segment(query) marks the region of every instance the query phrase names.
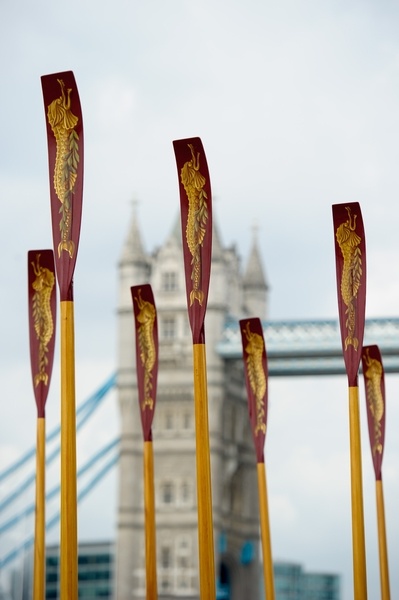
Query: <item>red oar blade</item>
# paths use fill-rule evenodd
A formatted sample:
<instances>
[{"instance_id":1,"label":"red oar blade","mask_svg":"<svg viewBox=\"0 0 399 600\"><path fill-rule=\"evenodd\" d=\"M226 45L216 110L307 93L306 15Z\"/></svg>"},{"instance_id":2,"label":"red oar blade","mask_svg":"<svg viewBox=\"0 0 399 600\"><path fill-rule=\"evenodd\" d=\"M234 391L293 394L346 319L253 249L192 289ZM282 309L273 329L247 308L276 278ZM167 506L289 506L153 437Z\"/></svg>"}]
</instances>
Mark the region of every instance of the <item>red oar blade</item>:
<instances>
[{"instance_id":1,"label":"red oar blade","mask_svg":"<svg viewBox=\"0 0 399 600\"><path fill-rule=\"evenodd\" d=\"M264 462L264 445L265 441L268 401L268 378L267 357L262 325L260 319L256 318L240 320L240 326L242 341L245 379L247 392L249 415L254 441L257 459L257 463Z\"/></svg>"},{"instance_id":2,"label":"red oar blade","mask_svg":"<svg viewBox=\"0 0 399 600\"><path fill-rule=\"evenodd\" d=\"M359 203L336 204L332 206L334 228L337 287L339 314L343 353L349 386L357 386L358 376L364 332L366 292L366 258L365 237L362 216Z\"/></svg>"},{"instance_id":3,"label":"red oar blade","mask_svg":"<svg viewBox=\"0 0 399 600\"><path fill-rule=\"evenodd\" d=\"M138 394L144 441L152 441L152 424L154 415L156 399L158 367L158 338L157 315L152 289L148 283L143 285L131 287L131 291L133 306L135 324L136 340L136 365L138 385Z\"/></svg>"},{"instance_id":4,"label":"red oar blade","mask_svg":"<svg viewBox=\"0 0 399 600\"><path fill-rule=\"evenodd\" d=\"M385 396L385 389L384 370L380 351L377 345L372 345L363 347L362 352L362 366L365 385L368 427L371 451L376 480L380 480L385 436L386 403Z\"/></svg>"},{"instance_id":5,"label":"red oar blade","mask_svg":"<svg viewBox=\"0 0 399 600\"><path fill-rule=\"evenodd\" d=\"M41 77L46 120L48 148L52 224L54 251L57 276L60 292L61 301L73 299L73 291L72 282L79 242L82 208L83 186L83 123L79 96L73 72L69 71Z\"/></svg>"},{"instance_id":6,"label":"red oar blade","mask_svg":"<svg viewBox=\"0 0 399 600\"><path fill-rule=\"evenodd\" d=\"M32 379L37 409L38 418L45 418L45 408L52 372L54 353L56 318L56 281L53 252L52 250L33 250L28 252L28 303L30 350Z\"/></svg>"},{"instance_id":7,"label":"red oar blade","mask_svg":"<svg viewBox=\"0 0 399 600\"><path fill-rule=\"evenodd\" d=\"M185 272L187 302L189 318L194 344L204 343L204 321L207 303L210 277L212 241L212 204L210 178L204 149L200 137L173 141L179 180L179 186L181 209L181 218Z\"/></svg>"}]
</instances>

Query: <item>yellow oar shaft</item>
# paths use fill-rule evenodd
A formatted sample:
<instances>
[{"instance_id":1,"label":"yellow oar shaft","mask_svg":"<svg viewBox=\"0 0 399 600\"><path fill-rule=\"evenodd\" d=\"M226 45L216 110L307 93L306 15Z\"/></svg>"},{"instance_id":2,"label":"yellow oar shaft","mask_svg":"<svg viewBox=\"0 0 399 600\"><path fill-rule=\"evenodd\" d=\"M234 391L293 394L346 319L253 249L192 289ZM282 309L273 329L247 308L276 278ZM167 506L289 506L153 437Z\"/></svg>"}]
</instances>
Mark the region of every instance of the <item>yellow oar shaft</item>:
<instances>
[{"instance_id":1,"label":"yellow oar shaft","mask_svg":"<svg viewBox=\"0 0 399 600\"><path fill-rule=\"evenodd\" d=\"M366 567L365 544L363 500L362 470L361 453L360 421L359 414L359 392L357 386L349 386L349 412L350 434L350 453L351 477L352 530L353 560L354 588L354 600L367 600L367 578Z\"/></svg>"},{"instance_id":2,"label":"yellow oar shaft","mask_svg":"<svg viewBox=\"0 0 399 600\"><path fill-rule=\"evenodd\" d=\"M196 435L196 454L198 522L200 596L202 600L214 600L216 595L215 584L214 550L213 529L210 455L207 387L205 344L193 344L193 351L195 419Z\"/></svg>"},{"instance_id":3,"label":"yellow oar shaft","mask_svg":"<svg viewBox=\"0 0 399 600\"><path fill-rule=\"evenodd\" d=\"M266 594L266 600L273 600L275 599L273 566L271 544L271 540L269 518L267 489L266 468L264 463L257 463L258 485L259 506L261 533L261 537L263 560L263 565L264 583Z\"/></svg>"},{"instance_id":4,"label":"yellow oar shaft","mask_svg":"<svg viewBox=\"0 0 399 600\"><path fill-rule=\"evenodd\" d=\"M37 418L37 425L36 462L36 485L35 508L35 526L34 549L34 571L33 594L33 600L44 600L45 596L45 418Z\"/></svg>"},{"instance_id":5,"label":"yellow oar shaft","mask_svg":"<svg viewBox=\"0 0 399 600\"><path fill-rule=\"evenodd\" d=\"M377 513L378 535L379 552L380 572L381 594L381 600L390 600L390 591L389 574L388 559L387 544L385 520L385 515L384 500L382 480L376 480L376 493Z\"/></svg>"},{"instance_id":6,"label":"yellow oar shaft","mask_svg":"<svg viewBox=\"0 0 399 600\"><path fill-rule=\"evenodd\" d=\"M77 504L76 481L76 418L75 385L74 327L74 307L72 301L61 301L61 452L61 537L60 560L60 580L61 600L78 600L78 585L77 568L78 564L77 549Z\"/></svg>"},{"instance_id":7,"label":"yellow oar shaft","mask_svg":"<svg viewBox=\"0 0 399 600\"><path fill-rule=\"evenodd\" d=\"M153 445L151 441L146 441L144 444L143 464L144 468L144 496L145 518L145 534L146 568L146 596L147 600L157 600L157 580L156 557L156 536L155 513L154 476Z\"/></svg>"}]
</instances>

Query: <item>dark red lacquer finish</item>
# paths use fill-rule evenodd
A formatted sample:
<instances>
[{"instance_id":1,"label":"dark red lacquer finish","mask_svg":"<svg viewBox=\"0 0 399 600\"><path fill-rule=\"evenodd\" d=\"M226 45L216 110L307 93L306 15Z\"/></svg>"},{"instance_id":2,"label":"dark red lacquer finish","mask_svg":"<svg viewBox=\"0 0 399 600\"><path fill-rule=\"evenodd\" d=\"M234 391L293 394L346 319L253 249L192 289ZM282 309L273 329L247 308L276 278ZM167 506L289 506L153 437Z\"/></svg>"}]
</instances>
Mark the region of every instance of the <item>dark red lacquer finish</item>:
<instances>
[{"instance_id":1,"label":"dark red lacquer finish","mask_svg":"<svg viewBox=\"0 0 399 600\"><path fill-rule=\"evenodd\" d=\"M211 262L212 238L212 204L210 178L204 148L199 137L173 141L178 173L181 210L181 219L187 302L189 318L194 344L205 343L204 322L208 296Z\"/></svg>"},{"instance_id":2,"label":"dark red lacquer finish","mask_svg":"<svg viewBox=\"0 0 399 600\"><path fill-rule=\"evenodd\" d=\"M131 287L131 291L133 306L135 324L136 354L136 367L138 386L138 394L140 413L141 417L144 441L152 441L152 425L154 414L156 401L158 366L158 338L157 315L152 289L148 283L143 285Z\"/></svg>"},{"instance_id":3,"label":"dark red lacquer finish","mask_svg":"<svg viewBox=\"0 0 399 600\"><path fill-rule=\"evenodd\" d=\"M30 352L32 379L37 409L38 418L45 418L45 406L48 394L52 372L54 355L56 320L56 279L53 254L53 250L33 250L28 252L28 302L29 324Z\"/></svg>"},{"instance_id":4,"label":"dark red lacquer finish","mask_svg":"<svg viewBox=\"0 0 399 600\"><path fill-rule=\"evenodd\" d=\"M45 76L41 77L47 132L51 206L54 254L61 301L68 300L73 300L73 275L75 267L79 241L82 209L83 187L83 164L84 152L82 115L79 96L74 76L70 71Z\"/></svg>"},{"instance_id":5,"label":"dark red lacquer finish","mask_svg":"<svg viewBox=\"0 0 399 600\"><path fill-rule=\"evenodd\" d=\"M366 291L366 259L365 236L361 211L359 203L334 204L332 208L333 214L336 266L337 290L340 325L343 351L349 386L357 386L359 368L364 334Z\"/></svg>"},{"instance_id":6,"label":"dark red lacquer finish","mask_svg":"<svg viewBox=\"0 0 399 600\"><path fill-rule=\"evenodd\" d=\"M257 462L264 462L264 449L266 430L268 402L268 378L267 357L262 325L260 319L256 318L240 320L240 326L242 341L245 379L247 392L249 416L254 440Z\"/></svg>"},{"instance_id":7,"label":"dark red lacquer finish","mask_svg":"<svg viewBox=\"0 0 399 600\"><path fill-rule=\"evenodd\" d=\"M371 451L376 480L381 480L382 476L381 472L385 437L386 407L384 370L380 351L377 345L372 345L363 347L362 352L362 367L365 385L368 427Z\"/></svg>"}]
</instances>

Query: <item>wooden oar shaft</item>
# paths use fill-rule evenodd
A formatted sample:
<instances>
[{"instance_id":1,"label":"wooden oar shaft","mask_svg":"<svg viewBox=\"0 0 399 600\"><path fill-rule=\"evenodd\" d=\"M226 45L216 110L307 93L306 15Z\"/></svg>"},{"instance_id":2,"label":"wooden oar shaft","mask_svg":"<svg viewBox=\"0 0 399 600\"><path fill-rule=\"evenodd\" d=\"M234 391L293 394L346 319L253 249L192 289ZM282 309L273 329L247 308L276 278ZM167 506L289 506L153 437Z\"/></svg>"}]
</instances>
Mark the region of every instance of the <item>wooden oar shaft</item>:
<instances>
[{"instance_id":1,"label":"wooden oar shaft","mask_svg":"<svg viewBox=\"0 0 399 600\"><path fill-rule=\"evenodd\" d=\"M157 579L156 556L156 536L155 513L154 475L153 446L151 440L144 442L143 466L144 468L144 496L145 518L145 538L146 560L146 596L147 600L156 600L158 596L157 593Z\"/></svg>"},{"instance_id":2,"label":"wooden oar shaft","mask_svg":"<svg viewBox=\"0 0 399 600\"><path fill-rule=\"evenodd\" d=\"M261 537L263 560L264 583L266 595L266 600L275 600L273 563L272 558L270 527L269 521L268 502L266 472L266 468L264 463L257 463L258 485L259 505L261 532Z\"/></svg>"},{"instance_id":3,"label":"wooden oar shaft","mask_svg":"<svg viewBox=\"0 0 399 600\"><path fill-rule=\"evenodd\" d=\"M34 550L34 573L33 600L44 600L45 596L45 418L37 418L37 425L36 462L36 482L35 505L35 527Z\"/></svg>"},{"instance_id":4,"label":"wooden oar shaft","mask_svg":"<svg viewBox=\"0 0 399 600\"><path fill-rule=\"evenodd\" d=\"M74 329L74 306L72 301L61 301L61 308L61 537L60 560L60 580L61 600L78 600L78 585L77 568L78 564L77 541L77 502L76 479L76 418L75 385Z\"/></svg>"},{"instance_id":5,"label":"wooden oar shaft","mask_svg":"<svg viewBox=\"0 0 399 600\"><path fill-rule=\"evenodd\" d=\"M214 551L213 528L211 477L208 410L205 344L193 344L194 386L195 417L196 437L196 453L197 487L199 559L200 595L201 600L215 600L215 582Z\"/></svg>"},{"instance_id":6,"label":"wooden oar shaft","mask_svg":"<svg viewBox=\"0 0 399 600\"><path fill-rule=\"evenodd\" d=\"M387 544L385 520L385 515L384 500L382 480L376 480L376 492L377 514L378 536L380 571L381 595L381 600L390 600L390 589L389 574L388 559Z\"/></svg>"},{"instance_id":7,"label":"wooden oar shaft","mask_svg":"<svg viewBox=\"0 0 399 600\"><path fill-rule=\"evenodd\" d=\"M367 600L367 581L366 566L365 543L363 500L362 470L361 453L360 421L359 414L359 392L357 386L349 386L349 412L350 434L350 453L351 475L352 530L353 560L354 588L354 600Z\"/></svg>"}]
</instances>

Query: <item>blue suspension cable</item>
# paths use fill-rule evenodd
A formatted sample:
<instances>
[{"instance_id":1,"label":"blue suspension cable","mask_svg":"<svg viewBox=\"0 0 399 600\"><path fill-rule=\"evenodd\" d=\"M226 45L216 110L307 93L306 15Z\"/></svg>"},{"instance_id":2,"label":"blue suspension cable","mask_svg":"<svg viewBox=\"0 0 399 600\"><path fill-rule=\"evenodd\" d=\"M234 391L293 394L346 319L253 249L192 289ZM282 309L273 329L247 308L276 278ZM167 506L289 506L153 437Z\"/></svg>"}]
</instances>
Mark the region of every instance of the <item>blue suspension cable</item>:
<instances>
[{"instance_id":1,"label":"blue suspension cable","mask_svg":"<svg viewBox=\"0 0 399 600\"><path fill-rule=\"evenodd\" d=\"M77 473L77 479L83 475L102 458L110 452L120 441L120 437L117 437L99 451L80 468ZM16 525L17 525L20 520L29 516L35 511L35 503L31 503L28 507L2 524L0 526L0 535L4 533ZM60 483L51 489L46 495L46 503L60 492Z\"/></svg>"},{"instance_id":2,"label":"blue suspension cable","mask_svg":"<svg viewBox=\"0 0 399 600\"><path fill-rule=\"evenodd\" d=\"M113 388L116 382L116 375L114 374L102 387L79 407L77 411L77 424L76 429L79 431L96 409L97 409L109 390ZM19 487L2 500L0 504L0 513L6 508L34 483L35 479L35 472L26 478ZM60 451L59 443L52 453L47 457L46 462L47 467L57 457ZM46 437L47 442L53 439L60 432L60 425ZM23 465L22 459L16 463L17 465L16 469ZM6 470L8 475L15 471L10 467ZM32 454L35 455L35 447ZM29 451L24 457L31 453ZM3 480L5 476L3 471ZM0 479L1 482L1 474Z\"/></svg>"},{"instance_id":3,"label":"blue suspension cable","mask_svg":"<svg viewBox=\"0 0 399 600\"><path fill-rule=\"evenodd\" d=\"M93 402L96 407L98 402L104 398L108 391L114 387L116 383L116 374L113 374L105 383L105 384L77 408L77 416L86 410ZM35 456L36 448L32 447L19 459L0 473L0 482L15 472L28 462L31 458ZM46 437L46 443L50 442L60 433L60 425L57 425Z\"/></svg>"},{"instance_id":4,"label":"blue suspension cable","mask_svg":"<svg viewBox=\"0 0 399 600\"><path fill-rule=\"evenodd\" d=\"M103 478L118 461L119 457L119 453L117 453L109 462L105 464L101 471L100 470L78 495L78 502L82 500ZM30 536L6 555L0 560L0 570L5 567L16 558L17 558L20 553L30 548L34 542L34 536ZM46 531L48 531L56 525L60 518L60 514L58 511L46 524Z\"/></svg>"}]
</instances>

